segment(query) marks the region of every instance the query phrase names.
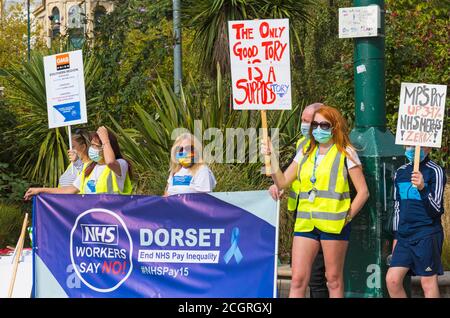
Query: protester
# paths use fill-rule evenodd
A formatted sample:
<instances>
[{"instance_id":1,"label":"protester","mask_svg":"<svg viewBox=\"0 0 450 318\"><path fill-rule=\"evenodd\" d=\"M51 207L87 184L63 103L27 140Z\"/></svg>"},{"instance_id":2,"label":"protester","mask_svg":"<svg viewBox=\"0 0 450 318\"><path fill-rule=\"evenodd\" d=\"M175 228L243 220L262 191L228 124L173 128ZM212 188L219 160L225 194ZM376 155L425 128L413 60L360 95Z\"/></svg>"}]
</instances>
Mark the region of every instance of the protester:
<instances>
[{"instance_id":1,"label":"protester","mask_svg":"<svg viewBox=\"0 0 450 318\"><path fill-rule=\"evenodd\" d=\"M75 180L77 176L81 174L87 166L91 160L88 155L88 151L90 144L89 134L86 130L82 129L76 129L74 134L72 134L72 149L69 149L68 152L70 163L66 170L60 177L58 186L60 187L71 186Z\"/></svg>"},{"instance_id":2,"label":"protester","mask_svg":"<svg viewBox=\"0 0 450 318\"><path fill-rule=\"evenodd\" d=\"M325 267L322 249L320 247L318 253L313 263L311 273L311 277L309 282L310 298L328 298L329 296L325 275ZM292 163L297 153L304 151L309 147L309 133L310 127L315 111L320 108L323 104L319 103L314 103L305 107L301 115L301 131L302 137L296 142L296 151L286 166L282 168L283 172ZM300 180L297 178L292 182L289 194L287 207L289 211L297 211L298 200L300 184ZM274 183L269 189L269 191L274 200L279 200L284 190L279 190L277 186Z\"/></svg>"},{"instance_id":3,"label":"protester","mask_svg":"<svg viewBox=\"0 0 450 318\"><path fill-rule=\"evenodd\" d=\"M184 133L176 139L171 150L170 172L165 192L165 196L170 195L190 193L203 193L212 192L216 185L216 181L212 172L204 162L202 156L202 148L201 144L196 137L188 133Z\"/></svg>"},{"instance_id":4,"label":"protester","mask_svg":"<svg viewBox=\"0 0 450 318\"><path fill-rule=\"evenodd\" d=\"M428 147L421 147L419 171L413 172L414 152L414 147L407 147L405 153L410 162L397 170L394 179L394 223L395 239L390 267L387 274L386 279L389 295L394 298L405 298L406 294L403 285L403 279L408 274L421 277L421 284L425 298L435 298L440 297L437 275L443 275L441 257L443 242L443 228L441 224L441 217L444 211L443 200L443 195L446 182L446 177L444 169L429 159L428 155L432 149Z\"/></svg>"},{"instance_id":5,"label":"protester","mask_svg":"<svg viewBox=\"0 0 450 318\"><path fill-rule=\"evenodd\" d=\"M121 154L118 142L114 134L103 126L98 128L97 132L92 134L90 139L91 145L88 151L89 158L93 161L86 167L85 171L76 178L73 185L60 188L29 188L24 197L28 201L32 196L40 193L73 194L98 194L102 193L117 194L131 194L132 190L131 179L131 167L128 161L124 159Z\"/></svg>"},{"instance_id":6,"label":"protester","mask_svg":"<svg viewBox=\"0 0 450 318\"><path fill-rule=\"evenodd\" d=\"M261 149L263 154L271 154L272 178L279 189L287 188L298 176L300 180L299 197L296 222L294 232L292 263L292 277L290 297L305 297L306 289L310 278L312 264L321 245L323 250L327 282L330 298L343 297L344 293L343 270L351 227L351 221L361 209L367 200L369 195L361 164L355 150L349 141L347 123L337 109L327 106L322 106L315 113L310 129L310 144L304 152L297 154L293 161L283 174L280 170L276 155L270 151L272 147L269 141L267 146L263 143ZM350 200L348 174L356 190L356 195L353 201Z\"/></svg>"}]
</instances>

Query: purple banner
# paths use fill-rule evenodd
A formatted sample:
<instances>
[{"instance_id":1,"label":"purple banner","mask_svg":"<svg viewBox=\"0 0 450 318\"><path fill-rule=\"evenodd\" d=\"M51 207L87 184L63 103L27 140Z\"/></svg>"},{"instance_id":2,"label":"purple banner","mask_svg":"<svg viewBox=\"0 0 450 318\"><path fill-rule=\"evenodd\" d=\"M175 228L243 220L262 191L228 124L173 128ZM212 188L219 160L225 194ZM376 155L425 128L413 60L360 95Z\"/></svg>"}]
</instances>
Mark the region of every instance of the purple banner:
<instances>
[{"instance_id":1,"label":"purple banner","mask_svg":"<svg viewBox=\"0 0 450 318\"><path fill-rule=\"evenodd\" d=\"M165 198L153 196L87 195L39 195L35 197L33 214L35 251L34 274L34 297L273 297L275 293L277 204L268 195L266 191L247 192L179 195Z\"/></svg>"}]
</instances>

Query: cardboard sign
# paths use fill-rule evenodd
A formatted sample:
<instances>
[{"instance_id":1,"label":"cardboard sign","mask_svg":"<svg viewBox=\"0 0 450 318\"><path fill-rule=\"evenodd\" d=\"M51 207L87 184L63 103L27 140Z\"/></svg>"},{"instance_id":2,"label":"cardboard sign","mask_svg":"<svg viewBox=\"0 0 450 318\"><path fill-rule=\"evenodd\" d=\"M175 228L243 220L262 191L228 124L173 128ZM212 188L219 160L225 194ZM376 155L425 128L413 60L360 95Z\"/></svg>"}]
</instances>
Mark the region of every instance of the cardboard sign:
<instances>
[{"instance_id":1,"label":"cardboard sign","mask_svg":"<svg viewBox=\"0 0 450 318\"><path fill-rule=\"evenodd\" d=\"M339 38L373 37L378 35L378 30L381 26L380 9L378 5L373 5L369 6L359 7L339 8Z\"/></svg>"},{"instance_id":2,"label":"cardboard sign","mask_svg":"<svg viewBox=\"0 0 450 318\"><path fill-rule=\"evenodd\" d=\"M237 110L291 110L291 83L290 72L289 19L272 19L270 20L254 20L228 21L233 101L233 108Z\"/></svg>"},{"instance_id":3,"label":"cardboard sign","mask_svg":"<svg viewBox=\"0 0 450 318\"><path fill-rule=\"evenodd\" d=\"M440 148L441 144L445 110L446 94L447 87L444 85L437 85L418 83L401 83L400 101L396 137L396 144L415 146L435 147Z\"/></svg>"},{"instance_id":4,"label":"cardboard sign","mask_svg":"<svg viewBox=\"0 0 450 318\"><path fill-rule=\"evenodd\" d=\"M85 123L87 122L87 116L84 77L82 50L58 54L44 57L45 84L46 86L47 104L49 128L53 128Z\"/></svg>"}]
</instances>

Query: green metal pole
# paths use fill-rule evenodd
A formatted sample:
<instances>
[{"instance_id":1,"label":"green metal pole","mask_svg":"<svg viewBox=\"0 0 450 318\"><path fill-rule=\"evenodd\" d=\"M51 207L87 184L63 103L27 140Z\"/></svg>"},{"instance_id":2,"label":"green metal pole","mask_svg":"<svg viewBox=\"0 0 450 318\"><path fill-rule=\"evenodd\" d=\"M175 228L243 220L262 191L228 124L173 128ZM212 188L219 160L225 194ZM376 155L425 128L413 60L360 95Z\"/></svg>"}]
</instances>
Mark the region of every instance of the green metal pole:
<instances>
[{"instance_id":1,"label":"green metal pole","mask_svg":"<svg viewBox=\"0 0 450 318\"><path fill-rule=\"evenodd\" d=\"M379 33L378 37L354 38L354 47L355 117L355 126L350 135L351 140L357 149L362 163L370 194L370 198L358 215L352 222L352 232L345 267L345 292L347 297L388 297L385 279L388 267L386 260L392 249L392 234L391 230L393 209L393 177L396 170L404 161L403 148L395 144L395 139L393 135L386 127L385 86L385 41L384 0L354 0L354 7L374 5L379 5L381 16Z\"/></svg>"},{"instance_id":2,"label":"green metal pole","mask_svg":"<svg viewBox=\"0 0 450 318\"><path fill-rule=\"evenodd\" d=\"M385 28L384 23L384 0L354 0L354 6L367 6L373 4L378 5L381 9L381 27L380 31L381 35L376 37L360 38L355 38L354 57L354 75L356 76L355 85L356 127L378 127L385 130L386 124L385 95L385 43L384 32ZM356 71L358 66L364 66L360 72Z\"/></svg>"},{"instance_id":3,"label":"green metal pole","mask_svg":"<svg viewBox=\"0 0 450 318\"><path fill-rule=\"evenodd\" d=\"M173 12L174 34L174 42L175 40L174 49L174 91L178 96L181 92L182 74L182 58L181 35L181 25L180 4L180 0L173 0Z\"/></svg>"},{"instance_id":4,"label":"green metal pole","mask_svg":"<svg viewBox=\"0 0 450 318\"><path fill-rule=\"evenodd\" d=\"M30 60L31 49L30 42L30 6L30 0L27 0L27 57L29 62Z\"/></svg>"}]
</instances>

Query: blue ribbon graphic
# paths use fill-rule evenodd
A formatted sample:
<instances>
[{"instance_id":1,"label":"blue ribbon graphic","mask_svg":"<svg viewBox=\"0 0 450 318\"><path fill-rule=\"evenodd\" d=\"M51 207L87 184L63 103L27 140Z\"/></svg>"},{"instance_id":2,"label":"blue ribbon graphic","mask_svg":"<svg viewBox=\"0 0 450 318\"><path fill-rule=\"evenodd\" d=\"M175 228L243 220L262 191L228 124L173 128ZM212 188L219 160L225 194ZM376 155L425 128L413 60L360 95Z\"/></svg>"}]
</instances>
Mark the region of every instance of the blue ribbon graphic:
<instances>
[{"instance_id":1,"label":"blue ribbon graphic","mask_svg":"<svg viewBox=\"0 0 450 318\"><path fill-rule=\"evenodd\" d=\"M231 259L234 256L237 263L239 264L243 257L243 256L238 246L239 238L239 228L235 227L232 231L231 242L231 246L228 250L224 256L224 259L227 264Z\"/></svg>"}]
</instances>

